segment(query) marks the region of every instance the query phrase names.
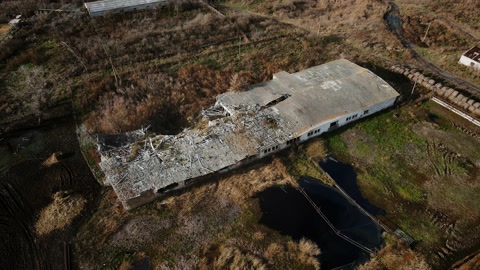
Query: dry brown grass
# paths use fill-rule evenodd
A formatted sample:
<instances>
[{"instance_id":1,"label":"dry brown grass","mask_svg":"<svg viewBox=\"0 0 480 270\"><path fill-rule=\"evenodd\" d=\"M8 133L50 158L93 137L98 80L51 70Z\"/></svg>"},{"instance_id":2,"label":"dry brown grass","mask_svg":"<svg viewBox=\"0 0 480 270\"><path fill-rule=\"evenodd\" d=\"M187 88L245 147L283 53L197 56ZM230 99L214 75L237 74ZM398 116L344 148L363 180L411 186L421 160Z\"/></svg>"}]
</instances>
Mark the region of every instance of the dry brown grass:
<instances>
[{"instance_id":1,"label":"dry brown grass","mask_svg":"<svg viewBox=\"0 0 480 270\"><path fill-rule=\"evenodd\" d=\"M299 259L307 265L311 265L312 266L316 269L320 269L320 265L317 259L316 260L316 256L320 254L321 252L317 245L309 240L304 238L303 238L299 241L298 246L300 252L299 253Z\"/></svg>"},{"instance_id":2,"label":"dry brown grass","mask_svg":"<svg viewBox=\"0 0 480 270\"><path fill-rule=\"evenodd\" d=\"M397 49L402 47L401 45L386 28L383 17L389 6L384 1L368 0L340 1L307 1L291 0L287 1L279 0L266 0L257 5L252 3L256 1L244 1L248 4L253 4L246 9L291 24L297 27L309 30L312 34L318 38L331 35L340 37L339 44L340 49L345 55L356 56L357 51L341 46L341 42L348 42L348 44L366 52L384 56L390 56ZM233 1L231 5L237 5Z\"/></svg>"},{"instance_id":3,"label":"dry brown grass","mask_svg":"<svg viewBox=\"0 0 480 270\"><path fill-rule=\"evenodd\" d=\"M86 199L78 195L68 195L63 192L58 192L53 195L53 202L41 211L39 215L38 219L35 225L35 229L38 235L42 236L46 235L55 230L63 228L70 225L74 218L78 216L83 209L86 203Z\"/></svg>"},{"instance_id":4,"label":"dry brown grass","mask_svg":"<svg viewBox=\"0 0 480 270\"><path fill-rule=\"evenodd\" d=\"M11 26L7 24L1 24L0 27L0 37L4 34L8 32L11 28Z\"/></svg>"},{"instance_id":5,"label":"dry brown grass","mask_svg":"<svg viewBox=\"0 0 480 270\"><path fill-rule=\"evenodd\" d=\"M312 243L305 240L296 242L258 224L261 214L255 194L274 185L283 185L294 181L280 160L273 160L271 163L242 171L189 189L184 192L152 203L129 212L124 211L115 198L112 190L107 193L93 217L80 231L77 242L77 252L82 268L96 268L95 263L109 261L112 268L118 267L126 258L121 256L123 250L143 251L150 259L153 268L187 269L198 268L211 269L215 268L242 269L258 269L282 266L300 268L311 267L318 268L318 248ZM119 258L116 262L113 258Z\"/></svg>"},{"instance_id":6,"label":"dry brown grass","mask_svg":"<svg viewBox=\"0 0 480 270\"><path fill-rule=\"evenodd\" d=\"M310 142L306 145L305 150L307 157L315 161L321 160L324 159L328 152L322 139L315 139Z\"/></svg>"},{"instance_id":7,"label":"dry brown grass","mask_svg":"<svg viewBox=\"0 0 480 270\"><path fill-rule=\"evenodd\" d=\"M248 198L261 191L273 185L282 185L290 183L295 183L296 181L289 175L285 166L279 159L275 159L272 163L267 166L263 166L257 169L250 170L241 174L231 176L224 180L221 185L218 186L218 194L227 197L232 198L235 202L240 203L244 202L246 197Z\"/></svg>"},{"instance_id":8,"label":"dry brown grass","mask_svg":"<svg viewBox=\"0 0 480 270\"><path fill-rule=\"evenodd\" d=\"M47 159L41 164L46 167L50 167L51 165L56 164L60 161L58 159L58 155L59 155L63 154L60 152L55 152Z\"/></svg>"},{"instance_id":9,"label":"dry brown grass","mask_svg":"<svg viewBox=\"0 0 480 270\"><path fill-rule=\"evenodd\" d=\"M477 251L476 254L474 254L465 258L459 262L455 263L452 267L451 269L466 270L475 270L480 269L480 251Z\"/></svg>"},{"instance_id":10,"label":"dry brown grass","mask_svg":"<svg viewBox=\"0 0 480 270\"><path fill-rule=\"evenodd\" d=\"M385 247L380 250L377 255L368 262L360 266L357 270L367 270L388 269L411 270L424 270L431 269L426 262L424 257L418 253L415 252L407 247L401 242L394 237L396 236L386 235L386 241L387 243Z\"/></svg>"},{"instance_id":11,"label":"dry brown grass","mask_svg":"<svg viewBox=\"0 0 480 270\"><path fill-rule=\"evenodd\" d=\"M213 264L213 269L257 269L262 270L267 268L266 264L261 261L263 260L254 254L247 252L243 251L236 247L232 246L228 246L222 245L219 249L219 255L216 259Z\"/></svg>"}]
</instances>

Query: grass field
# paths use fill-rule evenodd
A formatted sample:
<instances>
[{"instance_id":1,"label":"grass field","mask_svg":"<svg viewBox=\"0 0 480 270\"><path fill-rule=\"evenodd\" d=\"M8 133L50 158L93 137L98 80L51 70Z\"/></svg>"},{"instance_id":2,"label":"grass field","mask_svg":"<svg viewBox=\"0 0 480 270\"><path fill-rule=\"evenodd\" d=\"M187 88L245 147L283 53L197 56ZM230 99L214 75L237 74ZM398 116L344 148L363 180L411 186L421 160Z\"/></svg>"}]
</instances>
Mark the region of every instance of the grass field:
<instances>
[{"instance_id":1,"label":"grass field","mask_svg":"<svg viewBox=\"0 0 480 270\"><path fill-rule=\"evenodd\" d=\"M478 234L475 228L479 218L474 201L480 190L480 183L477 176L479 170L478 163L480 156L469 150L478 146L478 140L456 129L450 121L454 118L448 111L443 111L434 104L428 102L420 106L412 104L377 115L354 124L351 128L342 130L331 136L327 136L326 143L330 150L342 160L353 164L358 174L358 184L363 195L372 203L386 210L387 214L383 219L394 223L416 240L415 249L426 255L429 263L436 267L451 263L456 257L450 254L440 254L443 247L453 239L462 239L463 243L449 252L454 253L475 248L476 244L467 238L472 234ZM460 221L476 232L456 226ZM430 121L431 114L436 114L435 123ZM456 141L461 141L462 146L457 145Z\"/></svg>"}]
</instances>

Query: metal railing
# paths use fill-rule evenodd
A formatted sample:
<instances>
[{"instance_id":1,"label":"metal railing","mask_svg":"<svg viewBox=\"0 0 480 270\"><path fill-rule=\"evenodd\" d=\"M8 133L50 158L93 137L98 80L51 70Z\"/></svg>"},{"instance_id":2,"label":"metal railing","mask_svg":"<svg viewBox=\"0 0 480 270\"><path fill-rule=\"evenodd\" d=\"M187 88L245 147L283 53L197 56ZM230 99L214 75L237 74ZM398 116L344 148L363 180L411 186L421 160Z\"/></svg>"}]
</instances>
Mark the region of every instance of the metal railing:
<instances>
[{"instance_id":1,"label":"metal railing","mask_svg":"<svg viewBox=\"0 0 480 270\"><path fill-rule=\"evenodd\" d=\"M316 211L334 232L336 235L355 246L366 252L370 254L375 253L376 253L376 250L366 247L352 239L342 233L334 226L320 209L310 197L304 190L304 189L300 187L296 187L304 196L307 200L313 207Z\"/></svg>"}]
</instances>

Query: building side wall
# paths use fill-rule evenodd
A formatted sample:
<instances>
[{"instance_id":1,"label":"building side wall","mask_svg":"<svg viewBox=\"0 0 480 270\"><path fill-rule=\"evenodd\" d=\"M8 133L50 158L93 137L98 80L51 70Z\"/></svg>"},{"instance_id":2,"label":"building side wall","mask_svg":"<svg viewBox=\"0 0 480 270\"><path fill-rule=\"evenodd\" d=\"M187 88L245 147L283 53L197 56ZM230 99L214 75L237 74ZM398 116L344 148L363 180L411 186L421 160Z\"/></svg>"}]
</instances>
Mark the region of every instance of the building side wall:
<instances>
[{"instance_id":1,"label":"building side wall","mask_svg":"<svg viewBox=\"0 0 480 270\"><path fill-rule=\"evenodd\" d=\"M475 61L474 60L463 55L462 55L459 61L459 63L469 67L471 67L475 69L480 70L480 63Z\"/></svg>"},{"instance_id":2,"label":"building side wall","mask_svg":"<svg viewBox=\"0 0 480 270\"><path fill-rule=\"evenodd\" d=\"M388 100L370 107L351 113L343 115L340 117L326 123L322 123L312 128L308 131L304 133L300 136L300 142L304 142L314 137L316 137L328 131L332 128L340 127L355 121L359 119L370 115L392 106L394 105L396 98L393 98ZM332 127L331 124L336 122L337 124Z\"/></svg>"}]
</instances>

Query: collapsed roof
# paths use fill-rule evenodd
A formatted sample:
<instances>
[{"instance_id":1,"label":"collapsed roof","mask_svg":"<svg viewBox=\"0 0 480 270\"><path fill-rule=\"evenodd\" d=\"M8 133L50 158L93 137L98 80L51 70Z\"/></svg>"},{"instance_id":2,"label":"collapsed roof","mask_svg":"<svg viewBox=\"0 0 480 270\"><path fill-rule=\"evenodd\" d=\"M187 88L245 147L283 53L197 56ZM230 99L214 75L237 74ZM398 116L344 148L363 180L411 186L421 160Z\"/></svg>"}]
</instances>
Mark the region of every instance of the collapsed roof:
<instances>
[{"instance_id":1,"label":"collapsed roof","mask_svg":"<svg viewBox=\"0 0 480 270\"><path fill-rule=\"evenodd\" d=\"M265 149L274 148L300 136L315 127L334 120L351 113L364 110L383 102L394 99L398 96L397 92L383 80L368 70L346 60L341 59L292 74L281 72L275 74L272 80L251 86L245 92L227 93L218 96L215 105L202 111L203 118L197 125L174 136L160 135L139 139L134 143L103 152L100 166L105 173L107 183L111 184L124 206L128 200L139 197L146 192L158 192L183 181L203 176L232 167L241 161L260 156ZM137 132L131 133L138 138L143 137Z\"/></svg>"}]
</instances>

